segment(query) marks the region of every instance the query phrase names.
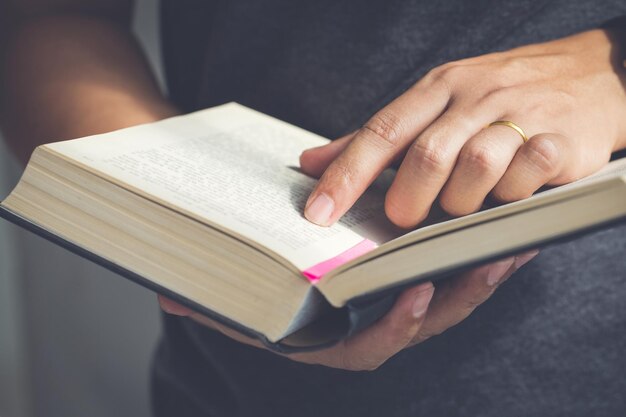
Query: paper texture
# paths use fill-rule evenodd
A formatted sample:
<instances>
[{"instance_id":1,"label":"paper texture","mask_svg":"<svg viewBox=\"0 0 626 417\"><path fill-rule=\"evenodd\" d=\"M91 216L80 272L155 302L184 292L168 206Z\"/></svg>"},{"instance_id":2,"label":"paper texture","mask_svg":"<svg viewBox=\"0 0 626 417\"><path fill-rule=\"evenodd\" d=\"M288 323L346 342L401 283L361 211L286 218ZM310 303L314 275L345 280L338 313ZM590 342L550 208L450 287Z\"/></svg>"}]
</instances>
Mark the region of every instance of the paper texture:
<instances>
[{"instance_id":1,"label":"paper texture","mask_svg":"<svg viewBox=\"0 0 626 417\"><path fill-rule=\"evenodd\" d=\"M368 239L380 244L395 236L384 215L384 190L371 189L338 224L329 228L319 227L308 222L302 215L305 202L317 181L299 172L299 156L304 149L328 143L325 139L236 104L230 104L190 115L98 136L52 144L47 147L145 195L171 205L202 221L225 228L278 254L303 270L331 258Z\"/></svg>"}]
</instances>

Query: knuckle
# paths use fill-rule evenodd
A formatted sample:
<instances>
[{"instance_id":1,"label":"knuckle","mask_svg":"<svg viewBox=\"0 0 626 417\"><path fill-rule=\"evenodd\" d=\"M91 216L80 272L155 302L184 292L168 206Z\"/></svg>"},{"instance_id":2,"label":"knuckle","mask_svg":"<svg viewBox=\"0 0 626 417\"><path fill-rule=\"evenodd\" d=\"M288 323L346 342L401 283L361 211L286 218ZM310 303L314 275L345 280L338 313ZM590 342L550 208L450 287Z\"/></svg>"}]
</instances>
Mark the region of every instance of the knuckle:
<instances>
[{"instance_id":1,"label":"knuckle","mask_svg":"<svg viewBox=\"0 0 626 417\"><path fill-rule=\"evenodd\" d=\"M497 77L490 80L490 84L478 101L479 106L492 109L498 109L518 96L518 90L514 87L504 86Z\"/></svg>"},{"instance_id":2,"label":"knuckle","mask_svg":"<svg viewBox=\"0 0 626 417\"><path fill-rule=\"evenodd\" d=\"M389 111L380 111L367 122L362 128L372 133L388 147L395 148L400 144L403 134L403 128L401 118Z\"/></svg>"},{"instance_id":3,"label":"knuckle","mask_svg":"<svg viewBox=\"0 0 626 417\"><path fill-rule=\"evenodd\" d=\"M331 168L325 173L324 177L328 178L332 178L333 182L334 182L333 187L338 184L344 187L348 187L355 183L357 174L354 166L350 163L342 160L338 160L337 163L331 165Z\"/></svg>"},{"instance_id":4,"label":"knuckle","mask_svg":"<svg viewBox=\"0 0 626 417\"><path fill-rule=\"evenodd\" d=\"M485 84L487 93L486 95L491 97L495 99L500 99L503 97L510 97L515 90L511 85L511 78L507 74L502 71L494 71L490 68L486 69L485 73L489 74L486 79L484 79Z\"/></svg>"},{"instance_id":5,"label":"knuckle","mask_svg":"<svg viewBox=\"0 0 626 417\"><path fill-rule=\"evenodd\" d=\"M437 67L429 71L425 78L432 85L437 85L443 87L447 92L450 97L452 93L452 87L464 71L461 64L455 62L451 62Z\"/></svg>"},{"instance_id":6,"label":"knuckle","mask_svg":"<svg viewBox=\"0 0 626 417\"><path fill-rule=\"evenodd\" d=\"M498 61L486 64L483 69L483 73L488 74L491 85L503 88L504 89L518 85L523 82L523 75L526 74L533 70L534 65L530 65L527 59L523 57L514 57L512 58L500 59Z\"/></svg>"},{"instance_id":7,"label":"knuckle","mask_svg":"<svg viewBox=\"0 0 626 417\"><path fill-rule=\"evenodd\" d=\"M513 80L517 78L516 75L522 73L526 70L525 66L527 65L523 58L518 57L514 58L508 58L497 62L494 66L492 73L497 75L498 80Z\"/></svg>"},{"instance_id":8,"label":"knuckle","mask_svg":"<svg viewBox=\"0 0 626 417\"><path fill-rule=\"evenodd\" d=\"M449 157L446 149L435 141L429 140L416 140L411 147L411 156L422 170L429 172L433 172L437 173L445 171L448 164Z\"/></svg>"},{"instance_id":9,"label":"knuckle","mask_svg":"<svg viewBox=\"0 0 626 417\"><path fill-rule=\"evenodd\" d=\"M466 70L465 66L457 62L452 62L442 65L436 69L436 74L438 79L446 81L450 83L458 79L463 76Z\"/></svg>"},{"instance_id":10,"label":"knuckle","mask_svg":"<svg viewBox=\"0 0 626 417\"><path fill-rule=\"evenodd\" d=\"M428 71L424 78L432 83L438 82L442 79L447 68L450 64L444 64L439 66L438 66Z\"/></svg>"},{"instance_id":11,"label":"knuckle","mask_svg":"<svg viewBox=\"0 0 626 417\"><path fill-rule=\"evenodd\" d=\"M459 157L459 162L472 171L483 173L493 172L497 167L499 163L498 157L492 148L476 145L470 145L463 148Z\"/></svg>"},{"instance_id":12,"label":"knuckle","mask_svg":"<svg viewBox=\"0 0 626 417\"><path fill-rule=\"evenodd\" d=\"M558 167L560 156L557 148L552 141L544 137L537 137L524 145L528 161L540 172L548 176L553 175Z\"/></svg>"}]
</instances>

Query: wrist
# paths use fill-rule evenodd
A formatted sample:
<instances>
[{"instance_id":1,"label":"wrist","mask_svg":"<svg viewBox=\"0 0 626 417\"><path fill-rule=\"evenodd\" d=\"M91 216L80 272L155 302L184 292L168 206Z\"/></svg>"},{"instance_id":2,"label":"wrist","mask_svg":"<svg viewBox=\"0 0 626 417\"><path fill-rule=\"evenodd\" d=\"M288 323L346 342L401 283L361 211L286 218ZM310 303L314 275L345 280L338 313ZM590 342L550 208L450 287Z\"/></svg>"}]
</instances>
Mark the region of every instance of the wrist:
<instances>
[{"instance_id":1,"label":"wrist","mask_svg":"<svg viewBox=\"0 0 626 417\"><path fill-rule=\"evenodd\" d=\"M36 117L31 113L27 119L23 114L4 114L3 132L9 146L20 161L26 165L35 147L47 143L56 142L105 133L141 124L149 123L181 114L172 104L160 98L157 100L136 102L130 99L111 101L98 101L86 102L82 108L49 109L41 112L47 116ZM36 123L32 123L33 120L40 120Z\"/></svg>"},{"instance_id":2,"label":"wrist","mask_svg":"<svg viewBox=\"0 0 626 417\"><path fill-rule=\"evenodd\" d=\"M79 118L71 117L56 137L50 139L58 141L94 135L153 122L181 114L173 105L162 99L146 102L147 101L135 102L131 97L120 102L103 106L103 110L96 108L87 109L81 113Z\"/></svg>"}]
</instances>

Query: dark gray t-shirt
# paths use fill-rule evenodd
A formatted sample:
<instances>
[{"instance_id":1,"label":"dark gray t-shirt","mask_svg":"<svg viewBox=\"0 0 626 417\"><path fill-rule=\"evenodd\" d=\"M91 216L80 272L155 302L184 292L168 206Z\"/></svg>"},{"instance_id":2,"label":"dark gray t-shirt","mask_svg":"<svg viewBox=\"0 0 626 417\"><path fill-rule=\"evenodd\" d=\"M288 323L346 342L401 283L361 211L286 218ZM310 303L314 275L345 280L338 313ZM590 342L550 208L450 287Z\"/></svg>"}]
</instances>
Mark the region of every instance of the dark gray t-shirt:
<instances>
[{"instance_id":1,"label":"dark gray t-shirt","mask_svg":"<svg viewBox=\"0 0 626 417\"><path fill-rule=\"evenodd\" d=\"M619 227L547 249L506 283L466 321L435 338L403 352L374 372L348 372L292 362L272 353L242 345L185 319L166 317L164 335L154 360L153 395L156 415L163 416L529 416L626 416L626 227ZM303 2L288 0L163 0L164 48L170 96L181 109L189 111L234 100L328 137L336 137L358 127L374 112L419 79L428 70L444 62L565 36L601 25L614 17L626 15L626 1L506 1L342 0Z\"/></svg>"}]
</instances>

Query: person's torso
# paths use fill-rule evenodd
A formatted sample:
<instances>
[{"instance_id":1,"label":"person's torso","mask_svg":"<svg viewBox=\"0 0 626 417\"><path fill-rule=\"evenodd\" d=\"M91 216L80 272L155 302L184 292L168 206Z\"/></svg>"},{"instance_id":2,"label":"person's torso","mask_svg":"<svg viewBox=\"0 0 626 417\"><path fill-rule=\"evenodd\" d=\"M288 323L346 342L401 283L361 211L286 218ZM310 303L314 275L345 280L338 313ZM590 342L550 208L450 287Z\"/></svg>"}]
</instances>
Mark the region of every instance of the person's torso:
<instances>
[{"instance_id":1,"label":"person's torso","mask_svg":"<svg viewBox=\"0 0 626 417\"><path fill-rule=\"evenodd\" d=\"M613 356L626 339L609 330L626 324L624 317L612 313L619 304L616 293L626 297L619 254L626 250L625 227L544 251L463 324L397 357L373 373L353 373L299 364L232 341L180 318L167 318L165 339L157 356L154 393L159 415L186 415L186 409L203 410L200 415L234 415L236 409L244 415L415 415L418 411L432 415L511 415L512 411L533 415L565 410L585 412L585 406L609 413L616 408L615 393L626 386L615 382L626 370L626 361L617 362ZM402 93L429 70L445 62L561 37L592 28L626 13L625 1L467 0L428 1L420 0L319 0L311 3L288 0L163 0L163 44L170 98L185 112L233 100L333 139L357 127L386 103ZM588 384L570 380L569 375L584 375ZM607 344L585 344L588 336ZM586 313L580 316L581 303L589 303Z\"/></svg>"}]
</instances>

